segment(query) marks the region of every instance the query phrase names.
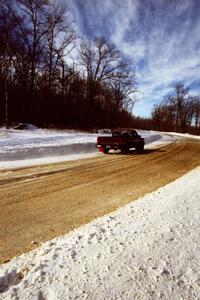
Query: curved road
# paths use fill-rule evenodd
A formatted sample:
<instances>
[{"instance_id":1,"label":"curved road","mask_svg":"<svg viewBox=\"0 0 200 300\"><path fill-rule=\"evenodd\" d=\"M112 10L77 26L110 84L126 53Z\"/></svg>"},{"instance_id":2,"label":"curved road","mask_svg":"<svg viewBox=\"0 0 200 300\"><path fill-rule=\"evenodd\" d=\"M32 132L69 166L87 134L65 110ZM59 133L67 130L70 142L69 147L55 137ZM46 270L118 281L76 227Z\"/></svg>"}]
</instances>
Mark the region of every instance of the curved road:
<instances>
[{"instance_id":1,"label":"curved road","mask_svg":"<svg viewBox=\"0 0 200 300\"><path fill-rule=\"evenodd\" d=\"M144 154L138 155L134 152L129 155L114 154L108 155L101 155L88 159L13 170L1 171L0 176L0 209L1 213L0 224L0 262L2 263L17 255L30 250L37 246L42 242L66 233L74 228L86 223L99 216L101 216L114 210L120 206L124 205L174 180L200 164L200 143L194 140L188 140L177 143L173 143L169 145L155 149L145 150Z\"/></svg>"}]
</instances>

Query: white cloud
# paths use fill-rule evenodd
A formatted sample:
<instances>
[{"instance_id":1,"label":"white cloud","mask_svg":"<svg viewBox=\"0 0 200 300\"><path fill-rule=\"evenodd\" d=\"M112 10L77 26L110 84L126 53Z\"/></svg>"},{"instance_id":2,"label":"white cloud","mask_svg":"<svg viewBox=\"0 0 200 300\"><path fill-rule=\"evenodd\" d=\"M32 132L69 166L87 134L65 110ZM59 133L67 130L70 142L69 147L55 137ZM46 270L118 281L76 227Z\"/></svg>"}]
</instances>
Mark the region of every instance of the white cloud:
<instances>
[{"instance_id":1,"label":"white cloud","mask_svg":"<svg viewBox=\"0 0 200 300\"><path fill-rule=\"evenodd\" d=\"M113 27L114 29L112 34L110 38L112 42L113 42L118 45L121 43L124 43L124 38L127 31L128 30L129 30L131 25L131 21L137 17L137 14L138 0L123 0L125 1L121 1L120 5L117 8L116 12L117 12L113 21Z\"/></svg>"},{"instance_id":2,"label":"white cloud","mask_svg":"<svg viewBox=\"0 0 200 300\"><path fill-rule=\"evenodd\" d=\"M166 93L171 92L175 82L182 81L189 86L192 82L200 80L199 76L200 60L199 56L200 50L200 20L199 16L200 10L200 5L199 1L193 0L174 0L170 1L162 0L106 0L86 0L88 7L86 14L90 15L87 24L89 31L106 33L111 42L114 42L119 49L133 61L134 68L137 72L139 88L143 93L138 93L138 96L141 100L141 110L139 102L134 108L138 107L138 113L147 115L153 103L160 101ZM73 0L83 4L82 0ZM98 28L93 28L91 24L95 24ZM197 87L195 91L200 92ZM82 19L84 16L80 14ZM82 26L85 26L82 22Z\"/></svg>"}]
</instances>

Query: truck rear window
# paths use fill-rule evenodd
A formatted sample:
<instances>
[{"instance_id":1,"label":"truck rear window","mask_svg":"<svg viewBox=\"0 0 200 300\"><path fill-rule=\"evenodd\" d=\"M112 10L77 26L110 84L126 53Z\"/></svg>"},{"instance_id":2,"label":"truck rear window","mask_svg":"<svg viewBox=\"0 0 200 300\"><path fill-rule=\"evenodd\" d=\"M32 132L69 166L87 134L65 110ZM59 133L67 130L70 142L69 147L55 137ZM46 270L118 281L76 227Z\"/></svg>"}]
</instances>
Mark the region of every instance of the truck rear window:
<instances>
[{"instance_id":1,"label":"truck rear window","mask_svg":"<svg viewBox=\"0 0 200 300\"><path fill-rule=\"evenodd\" d=\"M112 132L112 136L115 137L121 137L119 136L128 137L138 137L138 133L134 130L130 130L132 131L116 131Z\"/></svg>"}]
</instances>

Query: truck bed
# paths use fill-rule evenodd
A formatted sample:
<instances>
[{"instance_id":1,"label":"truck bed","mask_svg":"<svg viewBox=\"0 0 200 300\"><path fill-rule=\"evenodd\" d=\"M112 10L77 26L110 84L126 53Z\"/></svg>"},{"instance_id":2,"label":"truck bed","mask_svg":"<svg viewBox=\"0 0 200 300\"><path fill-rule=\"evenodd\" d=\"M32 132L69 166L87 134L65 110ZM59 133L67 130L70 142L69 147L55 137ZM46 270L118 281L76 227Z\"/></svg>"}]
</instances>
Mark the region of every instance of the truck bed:
<instances>
[{"instance_id":1,"label":"truck bed","mask_svg":"<svg viewBox=\"0 0 200 300\"><path fill-rule=\"evenodd\" d=\"M137 150L143 150L144 148L144 140L141 136L137 134L137 132L132 130L129 134L129 132L123 132L118 134L118 136L114 134L111 136L106 136L108 137L103 136L99 136L97 139L97 143L96 145L100 152L109 153L107 152L111 149L117 150L119 149L123 152L127 152L130 148L134 148Z\"/></svg>"}]
</instances>

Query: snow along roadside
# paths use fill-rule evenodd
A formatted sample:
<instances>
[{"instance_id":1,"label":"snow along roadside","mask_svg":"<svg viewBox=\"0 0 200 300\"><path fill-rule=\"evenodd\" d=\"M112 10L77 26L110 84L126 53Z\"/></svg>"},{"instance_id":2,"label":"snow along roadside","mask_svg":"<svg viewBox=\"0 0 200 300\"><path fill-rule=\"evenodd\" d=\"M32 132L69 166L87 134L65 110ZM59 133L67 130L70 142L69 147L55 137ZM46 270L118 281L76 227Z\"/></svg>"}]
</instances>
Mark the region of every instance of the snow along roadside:
<instances>
[{"instance_id":1,"label":"snow along roadside","mask_svg":"<svg viewBox=\"0 0 200 300\"><path fill-rule=\"evenodd\" d=\"M18 131L16 130L10 130L7 138L6 135L5 130L0 129L0 170L39 165L60 162L82 159L99 155L98 151L95 146L96 139L99 134L93 134L77 132L59 131L52 131L39 129L31 131L27 130ZM145 149L160 147L159 146L171 143L174 138L157 132L153 132L141 130L137 130L145 140Z\"/></svg>"},{"instance_id":2,"label":"snow along roadside","mask_svg":"<svg viewBox=\"0 0 200 300\"><path fill-rule=\"evenodd\" d=\"M23 255L0 267L0 299L62 299L168 299L200 299L200 216L200 166L184 176L152 193L110 214L100 218L68 234L45 243L38 249Z\"/></svg>"}]
</instances>

